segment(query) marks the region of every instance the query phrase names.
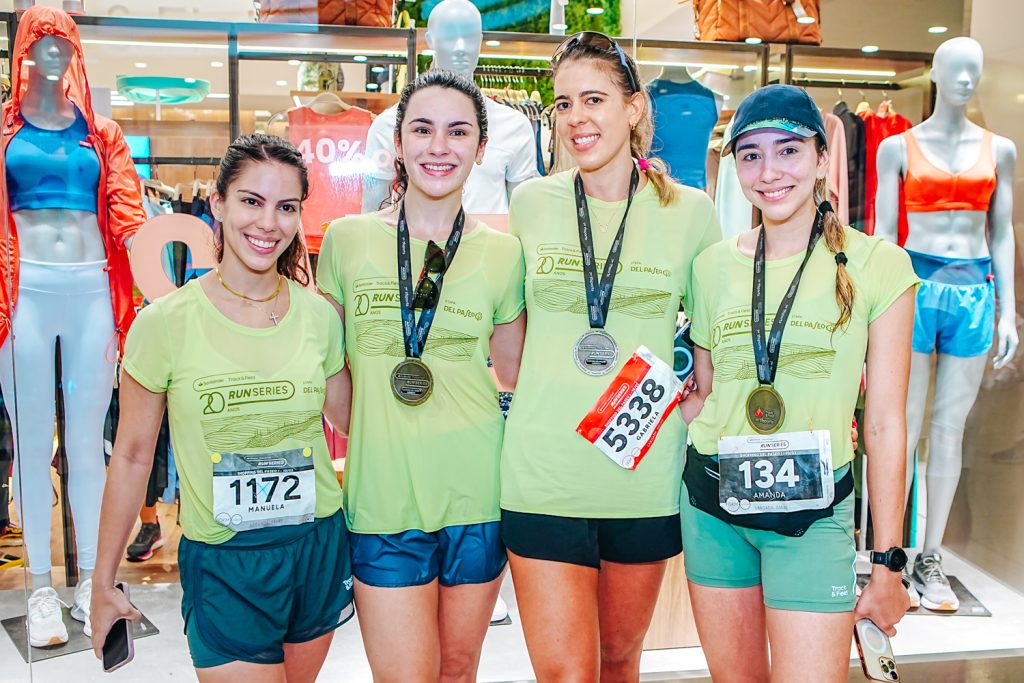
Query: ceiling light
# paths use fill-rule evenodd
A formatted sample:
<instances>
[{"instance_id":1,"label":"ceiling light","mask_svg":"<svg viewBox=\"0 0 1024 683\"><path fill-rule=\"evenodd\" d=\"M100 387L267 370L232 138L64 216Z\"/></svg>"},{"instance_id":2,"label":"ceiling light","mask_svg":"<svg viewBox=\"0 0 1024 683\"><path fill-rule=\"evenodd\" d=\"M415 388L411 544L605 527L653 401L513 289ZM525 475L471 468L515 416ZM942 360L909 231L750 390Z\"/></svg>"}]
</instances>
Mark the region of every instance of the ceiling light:
<instances>
[{"instance_id":1,"label":"ceiling light","mask_svg":"<svg viewBox=\"0 0 1024 683\"><path fill-rule=\"evenodd\" d=\"M377 83L367 83L365 87L369 91L374 91L378 90L379 86Z\"/></svg>"},{"instance_id":2,"label":"ceiling light","mask_svg":"<svg viewBox=\"0 0 1024 683\"><path fill-rule=\"evenodd\" d=\"M371 70L372 73L384 73L387 69L383 66L378 65L372 67Z\"/></svg>"},{"instance_id":3,"label":"ceiling light","mask_svg":"<svg viewBox=\"0 0 1024 683\"><path fill-rule=\"evenodd\" d=\"M278 80L274 83L278 86L281 87L287 86L287 81L285 80Z\"/></svg>"},{"instance_id":4,"label":"ceiling light","mask_svg":"<svg viewBox=\"0 0 1024 683\"><path fill-rule=\"evenodd\" d=\"M143 62L136 62L135 64L134 62L134 67L140 69L144 69L148 67L147 63Z\"/></svg>"},{"instance_id":5,"label":"ceiling light","mask_svg":"<svg viewBox=\"0 0 1024 683\"><path fill-rule=\"evenodd\" d=\"M748 73L757 71L759 67L752 65L746 65L744 66L743 67L743 71Z\"/></svg>"},{"instance_id":6,"label":"ceiling light","mask_svg":"<svg viewBox=\"0 0 1024 683\"><path fill-rule=\"evenodd\" d=\"M794 67L792 71L807 74L851 75L884 78L891 78L895 76L896 72L892 70L843 69L839 68L813 68L809 67L805 68L798 67Z\"/></svg>"},{"instance_id":7,"label":"ceiling light","mask_svg":"<svg viewBox=\"0 0 1024 683\"><path fill-rule=\"evenodd\" d=\"M585 12L589 15L595 16L603 14L605 10L603 7L589 7Z\"/></svg>"},{"instance_id":8,"label":"ceiling light","mask_svg":"<svg viewBox=\"0 0 1024 683\"><path fill-rule=\"evenodd\" d=\"M1024 93L1020 93L1015 96L1015 99L1018 104L1024 104Z\"/></svg>"},{"instance_id":9,"label":"ceiling light","mask_svg":"<svg viewBox=\"0 0 1024 683\"><path fill-rule=\"evenodd\" d=\"M267 110L255 110L254 114L256 118L270 118L273 114Z\"/></svg>"},{"instance_id":10,"label":"ceiling light","mask_svg":"<svg viewBox=\"0 0 1024 683\"><path fill-rule=\"evenodd\" d=\"M287 61L288 66L299 66L301 65L301 61L296 59L292 59Z\"/></svg>"},{"instance_id":11,"label":"ceiling light","mask_svg":"<svg viewBox=\"0 0 1024 683\"><path fill-rule=\"evenodd\" d=\"M755 45L760 44L763 42L761 38L757 37L747 37L744 42L748 44Z\"/></svg>"},{"instance_id":12,"label":"ceiling light","mask_svg":"<svg viewBox=\"0 0 1024 683\"><path fill-rule=\"evenodd\" d=\"M360 63L365 62L368 60L367 56L363 55L357 55L353 57L353 61L358 62Z\"/></svg>"},{"instance_id":13,"label":"ceiling light","mask_svg":"<svg viewBox=\"0 0 1024 683\"><path fill-rule=\"evenodd\" d=\"M948 31L948 27L944 26L933 26L928 28L928 33L933 34L943 34Z\"/></svg>"},{"instance_id":14,"label":"ceiling light","mask_svg":"<svg viewBox=\"0 0 1024 683\"><path fill-rule=\"evenodd\" d=\"M184 82L187 83L191 84L196 83L196 79L194 78L189 77L184 79Z\"/></svg>"},{"instance_id":15,"label":"ceiling light","mask_svg":"<svg viewBox=\"0 0 1024 683\"><path fill-rule=\"evenodd\" d=\"M210 61L210 66L214 68L221 68L224 66L223 62L217 61Z\"/></svg>"},{"instance_id":16,"label":"ceiling light","mask_svg":"<svg viewBox=\"0 0 1024 683\"><path fill-rule=\"evenodd\" d=\"M228 99L230 94L226 93L211 93L206 97L209 99Z\"/></svg>"},{"instance_id":17,"label":"ceiling light","mask_svg":"<svg viewBox=\"0 0 1024 683\"><path fill-rule=\"evenodd\" d=\"M876 45L866 45L861 47L861 51L864 53L875 53L879 51L879 47Z\"/></svg>"},{"instance_id":18,"label":"ceiling light","mask_svg":"<svg viewBox=\"0 0 1024 683\"><path fill-rule=\"evenodd\" d=\"M797 23L802 24L812 24L816 23L816 18L809 16L803 16L796 19Z\"/></svg>"},{"instance_id":19,"label":"ceiling light","mask_svg":"<svg viewBox=\"0 0 1024 683\"><path fill-rule=\"evenodd\" d=\"M485 45L489 47L497 47L501 45L501 42L497 40L487 40L486 42L485 40Z\"/></svg>"}]
</instances>

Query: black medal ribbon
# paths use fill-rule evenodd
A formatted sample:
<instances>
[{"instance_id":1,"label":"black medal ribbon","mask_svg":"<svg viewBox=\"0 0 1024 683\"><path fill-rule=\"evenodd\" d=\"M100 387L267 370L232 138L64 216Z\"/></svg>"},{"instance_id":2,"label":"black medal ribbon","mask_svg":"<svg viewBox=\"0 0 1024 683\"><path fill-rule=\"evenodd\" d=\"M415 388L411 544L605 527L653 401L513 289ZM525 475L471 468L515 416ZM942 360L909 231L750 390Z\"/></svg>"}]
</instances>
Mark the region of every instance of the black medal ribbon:
<instances>
[{"instance_id":1,"label":"black medal ribbon","mask_svg":"<svg viewBox=\"0 0 1024 683\"><path fill-rule=\"evenodd\" d=\"M437 275L436 286L438 295L432 306L424 307L417 321L413 305L415 295L411 274L410 235L405 215L404 202L400 206L397 229L398 276L401 316L406 357L417 359L421 357L439 301L444 275L454 259L461 239L465 220L464 210L460 207L444 249L445 261L445 269ZM424 276L430 275L424 271Z\"/></svg>"},{"instance_id":2,"label":"black medal ribbon","mask_svg":"<svg viewBox=\"0 0 1024 683\"><path fill-rule=\"evenodd\" d=\"M600 281L598 281L597 268L591 224L582 178L577 171L574 181L576 206L589 322L592 329L600 329L605 327L614 282L623 244L624 230L630 206L639 183L639 173L634 163L630 181L626 209L606 260Z\"/></svg>"},{"instance_id":3,"label":"black medal ribbon","mask_svg":"<svg viewBox=\"0 0 1024 683\"><path fill-rule=\"evenodd\" d=\"M751 323L754 355L759 383L763 386L770 386L774 384L784 329L792 308L802 275L816 244L824 232L824 214L833 210L828 202L823 202L818 207L805 256L788 289L776 313L770 334L766 344L765 321L765 271L766 263L765 230L763 224L759 229L759 233L754 262Z\"/></svg>"}]
</instances>

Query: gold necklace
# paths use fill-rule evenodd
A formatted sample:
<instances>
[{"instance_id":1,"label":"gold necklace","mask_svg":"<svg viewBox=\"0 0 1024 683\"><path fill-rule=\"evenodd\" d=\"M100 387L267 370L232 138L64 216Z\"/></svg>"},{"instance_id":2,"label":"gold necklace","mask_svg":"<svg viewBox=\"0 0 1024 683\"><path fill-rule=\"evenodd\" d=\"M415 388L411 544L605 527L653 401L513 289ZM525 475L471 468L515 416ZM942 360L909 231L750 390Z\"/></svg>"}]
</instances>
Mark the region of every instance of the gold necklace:
<instances>
[{"instance_id":1,"label":"gold necklace","mask_svg":"<svg viewBox=\"0 0 1024 683\"><path fill-rule=\"evenodd\" d=\"M277 297L281 290L284 278L279 273L277 286L273 293L264 298L255 298L248 296L233 289L226 283L219 272L219 269L215 268L215 274L221 285L229 292L235 296L244 300L260 303L265 303Z\"/></svg>"}]
</instances>

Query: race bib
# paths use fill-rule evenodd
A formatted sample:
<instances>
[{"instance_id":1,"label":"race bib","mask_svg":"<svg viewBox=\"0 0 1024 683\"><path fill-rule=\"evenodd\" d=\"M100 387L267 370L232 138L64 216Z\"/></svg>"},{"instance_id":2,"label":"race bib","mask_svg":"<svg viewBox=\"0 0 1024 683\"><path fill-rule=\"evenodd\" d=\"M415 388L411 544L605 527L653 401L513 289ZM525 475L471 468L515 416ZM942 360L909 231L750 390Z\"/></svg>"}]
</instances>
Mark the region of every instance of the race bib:
<instances>
[{"instance_id":1,"label":"race bib","mask_svg":"<svg viewBox=\"0 0 1024 683\"><path fill-rule=\"evenodd\" d=\"M830 432L826 430L761 435L725 437L719 440L719 502L722 508L733 515L788 512L827 508L834 501L834 480L831 455Z\"/></svg>"},{"instance_id":2,"label":"race bib","mask_svg":"<svg viewBox=\"0 0 1024 683\"><path fill-rule=\"evenodd\" d=\"M316 490L311 447L278 452L254 454L214 453L211 457L213 464L214 517L218 523L235 531L241 531L276 526L302 524L313 520L316 507Z\"/></svg>"},{"instance_id":3,"label":"race bib","mask_svg":"<svg viewBox=\"0 0 1024 683\"><path fill-rule=\"evenodd\" d=\"M652 445L661 426L681 399L683 384L676 377L672 368L643 346L640 346L615 377L595 405L586 415L577 427L577 432L618 465L626 469L635 470Z\"/></svg>"}]
</instances>

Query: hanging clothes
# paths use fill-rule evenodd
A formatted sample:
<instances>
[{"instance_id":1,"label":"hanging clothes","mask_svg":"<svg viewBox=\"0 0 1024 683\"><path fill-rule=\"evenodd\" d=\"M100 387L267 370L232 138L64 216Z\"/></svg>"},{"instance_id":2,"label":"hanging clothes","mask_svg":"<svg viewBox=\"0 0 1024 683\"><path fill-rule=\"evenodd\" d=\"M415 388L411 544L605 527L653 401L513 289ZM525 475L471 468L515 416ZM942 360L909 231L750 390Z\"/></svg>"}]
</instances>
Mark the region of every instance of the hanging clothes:
<instances>
[{"instance_id":1,"label":"hanging clothes","mask_svg":"<svg viewBox=\"0 0 1024 683\"><path fill-rule=\"evenodd\" d=\"M892 111L887 111L883 116L869 109L859 114L865 124L866 171L865 176L864 231L869 235L874 235L875 219L875 198L877 193L878 181L876 162L878 148L884 139L910 129L912 125L908 119ZM905 235L908 230L907 217L900 188L898 232Z\"/></svg>"},{"instance_id":2,"label":"hanging clothes","mask_svg":"<svg viewBox=\"0 0 1024 683\"><path fill-rule=\"evenodd\" d=\"M307 248L310 254L319 254L325 225L336 218L361 213L363 176L374 169L365 154L368 133L374 117L369 111L356 107L350 107L337 113L321 113L309 107L302 106L288 110L288 138L299 150L309 170L309 195L303 204L302 223Z\"/></svg>"},{"instance_id":3,"label":"hanging clothes","mask_svg":"<svg viewBox=\"0 0 1024 683\"><path fill-rule=\"evenodd\" d=\"M849 209L849 190L848 171L846 159L847 155L845 131L841 120L833 114L822 112L829 154L828 175L829 200L832 204L842 224L847 226L850 220Z\"/></svg>"},{"instance_id":4,"label":"hanging clothes","mask_svg":"<svg viewBox=\"0 0 1024 683\"><path fill-rule=\"evenodd\" d=\"M718 216L723 238L735 236L752 228L753 224L753 206L744 195L736 172L735 155L731 154L720 159L718 170L717 188L715 194L715 205ZM733 122L731 120L724 132L724 140L731 139Z\"/></svg>"},{"instance_id":5,"label":"hanging clothes","mask_svg":"<svg viewBox=\"0 0 1024 683\"><path fill-rule=\"evenodd\" d=\"M647 85L654 121L654 134L650 153L668 163L670 177L683 184L703 190L707 187L706 162L707 147L714 127L718 120L718 109L713 91L696 81L682 83L660 77Z\"/></svg>"},{"instance_id":6,"label":"hanging clothes","mask_svg":"<svg viewBox=\"0 0 1024 683\"><path fill-rule=\"evenodd\" d=\"M849 225L864 232L865 188L867 167L866 158L865 123L863 119L855 114L844 101L838 101L832 112L842 123L845 137L848 186Z\"/></svg>"}]
</instances>

